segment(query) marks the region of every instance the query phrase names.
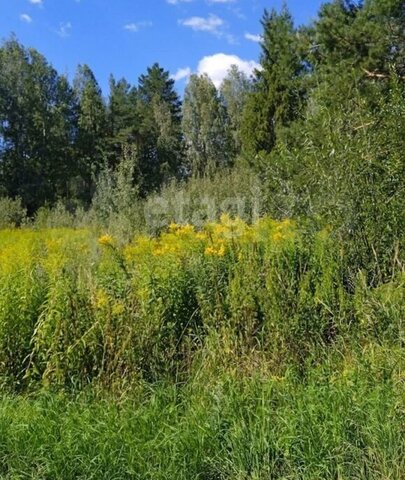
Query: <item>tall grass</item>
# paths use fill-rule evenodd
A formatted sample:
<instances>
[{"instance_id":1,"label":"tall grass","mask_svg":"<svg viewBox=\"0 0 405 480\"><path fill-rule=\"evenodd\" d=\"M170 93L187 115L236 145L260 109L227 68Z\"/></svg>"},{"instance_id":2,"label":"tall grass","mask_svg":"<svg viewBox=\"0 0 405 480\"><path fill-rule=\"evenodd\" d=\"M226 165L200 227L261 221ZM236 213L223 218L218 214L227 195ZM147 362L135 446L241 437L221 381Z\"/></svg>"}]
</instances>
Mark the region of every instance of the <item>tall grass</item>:
<instances>
[{"instance_id":1,"label":"tall grass","mask_svg":"<svg viewBox=\"0 0 405 480\"><path fill-rule=\"evenodd\" d=\"M404 446L401 428L401 390L394 358L382 348L365 350L350 358L329 358L323 365L313 369L305 382L298 380L291 371L280 377L265 376L258 374L242 377L238 371L229 371L204 383L198 376L183 387L163 385L139 390L135 400L127 397L120 401L83 394L73 400L66 396L44 394L31 398L3 397L0 406L0 474L3 479L47 478L68 480L77 478L118 479L309 479L400 479L404 468ZM392 377L387 376L387 371L393 371Z\"/></svg>"}]
</instances>

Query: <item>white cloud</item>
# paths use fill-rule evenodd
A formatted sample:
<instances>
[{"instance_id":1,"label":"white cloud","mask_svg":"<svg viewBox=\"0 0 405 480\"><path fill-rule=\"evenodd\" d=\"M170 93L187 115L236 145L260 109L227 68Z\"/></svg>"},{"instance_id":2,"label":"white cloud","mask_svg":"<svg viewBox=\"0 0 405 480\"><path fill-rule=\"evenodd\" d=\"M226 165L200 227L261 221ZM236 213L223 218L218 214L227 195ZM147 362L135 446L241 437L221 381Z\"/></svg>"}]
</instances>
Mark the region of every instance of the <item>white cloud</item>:
<instances>
[{"instance_id":1,"label":"white cloud","mask_svg":"<svg viewBox=\"0 0 405 480\"><path fill-rule=\"evenodd\" d=\"M123 29L132 32L138 32L143 28L151 27L152 26L152 22L146 21L142 21L144 22L135 22L124 25Z\"/></svg>"},{"instance_id":2,"label":"white cloud","mask_svg":"<svg viewBox=\"0 0 405 480\"><path fill-rule=\"evenodd\" d=\"M260 69L260 65L256 62L252 60L244 60L236 55L229 55L221 53L210 56L203 57L198 64L197 73L202 74L206 73L211 79L217 88L218 88L227 74L231 66L235 65L248 76L252 75L255 69Z\"/></svg>"},{"instance_id":3,"label":"white cloud","mask_svg":"<svg viewBox=\"0 0 405 480\"><path fill-rule=\"evenodd\" d=\"M178 23L183 26L190 28L195 31L199 31L209 33L219 38L224 38L231 44L236 44L237 42L235 38L232 34L227 33L227 25L225 21L221 18L213 14L211 14L206 17L195 16L188 18L179 20Z\"/></svg>"},{"instance_id":4,"label":"white cloud","mask_svg":"<svg viewBox=\"0 0 405 480\"><path fill-rule=\"evenodd\" d=\"M195 0L166 0L168 4L175 5L177 5L181 3L190 3L194 1Z\"/></svg>"},{"instance_id":5,"label":"white cloud","mask_svg":"<svg viewBox=\"0 0 405 480\"><path fill-rule=\"evenodd\" d=\"M43 0L29 0L29 4L30 3L34 5L37 5L42 6L43 4Z\"/></svg>"},{"instance_id":6,"label":"white cloud","mask_svg":"<svg viewBox=\"0 0 405 480\"><path fill-rule=\"evenodd\" d=\"M220 33L220 29L224 26L224 21L219 17L215 15L211 14L207 17L200 17L196 16L181 20L179 20L179 23L184 26L188 27L196 31L202 31L216 34Z\"/></svg>"},{"instance_id":7,"label":"white cloud","mask_svg":"<svg viewBox=\"0 0 405 480\"><path fill-rule=\"evenodd\" d=\"M245 39L246 39L250 41L260 43L262 40L263 39L261 35L257 34L245 33Z\"/></svg>"},{"instance_id":8,"label":"white cloud","mask_svg":"<svg viewBox=\"0 0 405 480\"><path fill-rule=\"evenodd\" d=\"M236 0L208 0L208 3L220 3L224 4L235 3Z\"/></svg>"},{"instance_id":9,"label":"white cloud","mask_svg":"<svg viewBox=\"0 0 405 480\"><path fill-rule=\"evenodd\" d=\"M57 34L62 38L66 38L70 36L70 31L72 27L72 26L71 22L61 22L59 28L57 31Z\"/></svg>"},{"instance_id":10,"label":"white cloud","mask_svg":"<svg viewBox=\"0 0 405 480\"><path fill-rule=\"evenodd\" d=\"M172 79L176 81L179 81L184 79L188 79L192 73L191 69L190 67L187 67L183 68L179 68L175 74L171 76Z\"/></svg>"},{"instance_id":11,"label":"white cloud","mask_svg":"<svg viewBox=\"0 0 405 480\"><path fill-rule=\"evenodd\" d=\"M32 21L32 19L28 14L24 13L25 14L21 14L19 18L20 18L21 21L27 23L31 23Z\"/></svg>"}]
</instances>

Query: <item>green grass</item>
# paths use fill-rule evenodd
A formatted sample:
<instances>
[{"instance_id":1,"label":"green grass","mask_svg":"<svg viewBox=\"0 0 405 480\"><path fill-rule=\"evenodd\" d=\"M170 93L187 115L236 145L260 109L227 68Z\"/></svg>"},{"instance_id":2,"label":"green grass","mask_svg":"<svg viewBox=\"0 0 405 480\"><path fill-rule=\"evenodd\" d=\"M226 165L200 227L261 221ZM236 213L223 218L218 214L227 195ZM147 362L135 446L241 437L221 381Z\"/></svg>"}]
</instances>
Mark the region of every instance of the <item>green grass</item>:
<instances>
[{"instance_id":1,"label":"green grass","mask_svg":"<svg viewBox=\"0 0 405 480\"><path fill-rule=\"evenodd\" d=\"M148 386L118 398L86 392L74 397L59 393L44 393L33 396L3 396L0 403L0 475L2 479L177 479L325 479L401 479L405 466L405 448L402 429L401 402L404 392L399 379L398 363L401 353L384 348L369 347L358 354L356 358L337 355L309 368L303 379L291 370L282 378L262 374L242 375L233 369L216 378L201 370L188 384Z\"/></svg>"}]
</instances>

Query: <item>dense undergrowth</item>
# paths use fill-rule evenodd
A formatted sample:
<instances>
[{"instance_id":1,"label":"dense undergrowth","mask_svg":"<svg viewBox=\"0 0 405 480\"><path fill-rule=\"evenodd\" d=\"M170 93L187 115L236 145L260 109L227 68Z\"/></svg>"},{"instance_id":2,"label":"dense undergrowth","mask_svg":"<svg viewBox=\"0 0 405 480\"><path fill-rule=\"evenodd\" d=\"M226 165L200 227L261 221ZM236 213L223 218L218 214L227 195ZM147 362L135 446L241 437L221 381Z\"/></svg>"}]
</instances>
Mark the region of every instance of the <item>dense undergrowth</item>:
<instances>
[{"instance_id":1,"label":"dense undergrowth","mask_svg":"<svg viewBox=\"0 0 405 480\"><path fill-rule=\"evenodd\" d=\"M288 220L278 221L264 218L251 225L224 215L218 223L207 223L202 229L173 223L160 237L137 236L130 242L122 242L110 235L75 229L5 230L0 233L0 369L4 393L0 409L0 473L3 478L130 478L275 479L400 478L403 466L403 330L405 279L400 267L388 282L371 288L363 271L351 274L341 242L327 229L320 230Z\"/></svg>"},{"instance_id":2,"label":"dense undergrowth","mask_svg":"<svg viewBox=\"0 0 405 480\"><path fill-rule=\"evenodd\" d=\"M235 361L256 355L263 356L270 371L278 375L293 364L304 375L306 361L326 348L365 341L398 343L400 337L404 303L404 275L399 269L391 282L374 289L369 287L361 271L354 277L348 274L344 253L338 242L327 230L315 231L301 227L289 220L279 222L265 218L250 226L241 220L222 215L220 223L209 223L200 231L191 226L174 224L158 237L136 236L131 243L121 244L108 233L97 238L88 230L3 231L0 235L1 306L0 311L0 367L3 378L19 389L35 388L38 383L75 390L95 381L107 386L135 380L184 379L192 372L194 360L206 349L221 352L221 362L226 363L227 353Z\"/></svg>"}]
</instances>

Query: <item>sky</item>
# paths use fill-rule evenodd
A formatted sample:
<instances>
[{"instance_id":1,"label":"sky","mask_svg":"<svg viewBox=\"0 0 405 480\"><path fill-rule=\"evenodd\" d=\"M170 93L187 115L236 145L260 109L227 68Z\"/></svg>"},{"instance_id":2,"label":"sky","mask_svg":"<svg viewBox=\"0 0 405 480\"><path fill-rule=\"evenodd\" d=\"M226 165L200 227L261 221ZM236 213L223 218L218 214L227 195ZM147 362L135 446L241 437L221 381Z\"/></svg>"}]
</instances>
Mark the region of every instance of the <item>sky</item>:
<instances>
[{"instance_id":1,"label":"sky","mask_svg":"<svg viewBox=\"0 0 405 480\"><path fill-rule=\"evenodd\" d=\"M108 92L108 80L111 73L117 78L125 77L131 84L136 84L138 77L156 62L169 71L176 82L177 89L182 92L190 73L207 73L218 87L232 63L249 75L257 65L260 53L261 19L264 9L281 8L283 0L0 0L0 38L5 41L13 32L24 45L38 49L57 70L72 79L78 64L89 64L106 96ZM315 16L323 0L289 0L287 3L297 25L310 22Z\"/></svg>"}]
</instances>

